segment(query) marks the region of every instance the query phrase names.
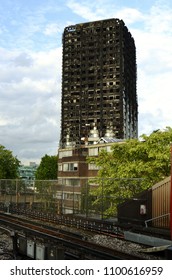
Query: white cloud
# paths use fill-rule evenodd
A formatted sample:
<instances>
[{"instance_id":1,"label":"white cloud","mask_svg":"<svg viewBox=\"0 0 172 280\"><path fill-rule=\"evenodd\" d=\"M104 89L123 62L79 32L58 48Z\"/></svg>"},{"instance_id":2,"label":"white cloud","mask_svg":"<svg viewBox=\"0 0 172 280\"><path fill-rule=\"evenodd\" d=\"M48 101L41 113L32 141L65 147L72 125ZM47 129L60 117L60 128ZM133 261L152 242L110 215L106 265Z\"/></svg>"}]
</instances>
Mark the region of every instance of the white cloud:
<instances>
[{"instance_id":1,"label":"white cloud","mask_svg":"<svg viewBox=\"0 0 172 280\"><path fill-rule=\"evenodd\" d=\"M144 15L137 9L136 8L124 7L120 7L119 9L119 4L116 4L115 1L106 1L106 5L105 2L101 0L95 1L85 1L67 0L67 5L73 12L87 20L92 21L96 20L100 20L108 18L116 18L123 19L127 25L138 21L142 21L144 19Z\"/></svg>"},{"instance_id":2,"label":"white cloud","mask_svg":"<svg viewBox=\"0 0 172 280\"><path fill-rule=\"evenodd\" d=\"M1 36L0 41L0 98L0 143L11 150L22 160L39 160L45 153L56 154L60 132L61 80L62 62L62 47L56 48L61 45L62 33L64 27L72 24L109 18L122 18L135 39L137 53L138 75L139 125L139 134L150 133L155 129L172 126L171 105L172 101L171 92L172 60L172 8L169 1L139 1L137 6L129 1L121 1L109 0L85 1L69 0L58 5L52 0L53 6L48 3L37 2L39 8L30 10L25 8L22 0L18 6L7 13L3 11L0 32ZM147 2L147 9L137 8L142 6ZM3 1L13 4L13 1Z\"/></svg>"},{"instance_id":3,"label":"white cloud","mask_svg":"<svg viewBox=\"0 0 172 280\"><path fill-rule=\"evenodd\" d=\"M82 17L85 19L90 20L96 20L100 19L100 17L104 14L102 9L97 7L96 1L90 3L90 1L80 1L80 2L73 0L68 0L67 3L67 5L73 12Z\"/></svg>"},{"instance_id":4,"label":"white cloud","mask_svg":"<svg viewBox=\"0 0 172 280\"><path fill-rule=\"evenodd\" d=\"M171 31L172 23L172 18L168 15L171 15L171 9L162 7L156 5L151 9L149 13L145 14L145 18L142 29L136 28L130 29L135 39L137 51L138 77L138 89L139 111L139 130L140 134L145 133L151 133L154 129L164 128L167 126L172 126L172 116L170 115L172 98L170 93L171 89L172 63L172 35Z\"/></svg>"},{"instance_id":5,"label":"white cloud","mask_svg":"<svg viewBox=\"0 0 172 280\"><path fill-rule=\"evenodd\" d=\"M55 35L53 34L57 35L58 32L62 30L60 29L58 24L54 23L49 23L51 24L46 25L44 32L43 31L44 34L49 36L50 35Z\"/></svg>"},{"instance_id":6,"label":"white cloud","mask_svg":"<svg viewBox=\"0 0 172 280\"><path fill-rule=\"evenodd\" d=\"M29 54L22 52L24 53L20 53L16 58L15 56L14 63L16 66L26 67L30 67L33 63L33 60L30 55L27 55Z\"/></svg>"},{"instance_id":7,"label":"white cloud","mask_svg":"<svg viewBox=\"0 0 172 280\"><path fill-rule=\"evenodd\" d=\"M136 9L132 8L122 8L121 10L116 12L114 8L113 13L113 17L123 19L126 25L127 25L141 21L145 20L144 19L144 16L141 12Z\"/></svg>"},{"instance_id":8,"label":"white cloud","mask_svg":"<svg viewBox=\"0 0 172 280\"><path fill-rule=\"evenodd\" d=\"M145 25L148 32L153 33L157 33L161 34L165 33L171 35L172 35L172 20L171 13L172 15L172 10L171 8L167 6L161 5L157 2L151 9L146 21L145 20Z\"/></svg>"},{"instance_id":9,"label":"white cloud","mask_svg":"<svg viewBox=\"0 0 172 280\"><path fill-rule=\"evenodd\" d=\"M14 51L8 52L1 50L3 54L3 62L0 67L0 70L2 74L0 78L0 93L1 97L0 110L0 127L1 131L0 138L0 143L14 151L18 158L29 157L29 153L27 150L33 151L30 155L32 161L34 154L38 160L46 153L56 154L59 139L60 107L61 92L59 82L59 75L61 78L61 48L45 52L31 53L16 52Z\"/></svg>"}]
</instances>

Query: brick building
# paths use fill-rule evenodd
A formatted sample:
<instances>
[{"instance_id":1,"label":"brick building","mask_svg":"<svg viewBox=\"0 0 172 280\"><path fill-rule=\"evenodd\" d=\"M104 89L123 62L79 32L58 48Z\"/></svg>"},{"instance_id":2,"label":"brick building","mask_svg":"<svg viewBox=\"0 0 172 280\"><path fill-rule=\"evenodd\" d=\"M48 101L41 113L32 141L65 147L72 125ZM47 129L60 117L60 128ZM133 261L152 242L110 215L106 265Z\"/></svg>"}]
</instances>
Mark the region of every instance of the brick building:
<instances>
[{"instance_id":1,"label":"brick building","mask_svg":"<svg viewBox=\"0 0 172 280\"><path fill-rule=\"evenodd\" d=\"M81 208L81 196L82 190L87 185L88 179L97 176L97 167L87 163L86 158L89 156L97 156L101 149L105 149L109 152L111 145L115 142L124 142L124 139L137 138L138 134L138 110L136 86L137 73L136 60L136 51L134 39L122 20L116 19L108 19L106 20L96 21L69 26L64 29L63 38L63 53L62 86L61 133L58 166L58 180L62 188L63 208L66 213L73 213Z\"/></svg>"}]
</instances>

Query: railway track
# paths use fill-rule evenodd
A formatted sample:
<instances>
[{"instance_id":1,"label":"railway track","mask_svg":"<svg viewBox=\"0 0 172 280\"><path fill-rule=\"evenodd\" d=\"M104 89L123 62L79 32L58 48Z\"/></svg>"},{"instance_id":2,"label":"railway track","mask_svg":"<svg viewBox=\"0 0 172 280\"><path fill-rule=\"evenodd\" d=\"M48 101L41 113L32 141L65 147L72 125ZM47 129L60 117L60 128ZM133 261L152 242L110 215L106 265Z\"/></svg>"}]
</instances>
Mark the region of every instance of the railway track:
<instances>
[{"instance_id":1,"label":"railway track","mask_svg":"<svg viewBox=\"0 0 172 280\"><path fill-rule=\"evenodd\" d=\"M0 226L0 260L6 260L13 259L12 242L10 235L11 232L7 229L4 227Z\"/></svg>"},{"instance_id":2,"label":"railway track","mask_svg":"<svg viewBox=\"0 0 172 280\"><path fill-rule=\"evenodd\" d=\"M89 231L101 234L107 234L118 237L119 238L123 238L123 234L118 226L115 221L102 220L93 218L88 218L84 216L80 215L58 215L54 213L50 213L31 209L16 207L11 207L10 209L10 213L19 215L38 220L45 222L50 222L55 224L62 225L70 227L74 227L78 229L85 230L89 230ZM0 210L5 211L4 207L3 206Z\"/></svg>"},{"instance_id":3,"label":"railway track","mask_svg":"<svg viewBox=\"0 0 172 280\"><path fill-rule=\"evenodd\" d=\"M123 240L124 238L124 231L130 230L130 231L142 234L144 234L164 239L170 239L170 230L164 229L158 229L156 228L139 226L134 224L128 223L122 224L124 223L118 223L116 219L110 220L104 220L92 218L88 218L84 216L78 215L58 215L54 213L49 213L35 210L31 209L16 207L11 207L10 212L14 214L21 215L32 219L39 220L45 223L49 222L56 225L63 225L68 227L72 227L78 229L108 236L119 238Z\"/></svg>"},{"instance_id":4,"label":"railway track","mask_svg":"<svg viewBox=\"0 0 172 280\"><path fill-rule=\"evenodd\" d=\"M24 207L19 207L15 204L11 204L9 211L11 214L15 214L27 217L31 219L39 220L45 222L50 222L56 225L62 225L79 229L83 230L87 230L98 234L102 234L123 239L124 237L123 231L128 230L142 234L146 234L152 236L166 239L170 239L170 230L160 229L149 227L144 227L129 223L118 223L116 219L110 220L105 220L92 218L80 215L72 215L68 214L63 215L59 215L53 212L52 213L36 210L30 208ZM0 211L4 212L6 209L3 204L0 204Z\"/></svg>"},{"instance_id":5,"label":"railway track","mask_svg":"<svg viewBox=\"0 0 172 280\"><path fill-rule=\"evenodd\" d=\"M43 223L30 221L26 219L3 213L0 213L0 223L15 230L15 231L25 233L28 237L28 235L43 240L48 240L62 245L65 251L65 254L69 256L72 255L77 257L81 259L107 259L105 260L112 259L120 259L125 260L144 259L144 257L137 255L137 256L130 253L126 253L106 247L84 240L83 239L82 235L73 233L58 229Z\"/></svg>"}]
</instances>

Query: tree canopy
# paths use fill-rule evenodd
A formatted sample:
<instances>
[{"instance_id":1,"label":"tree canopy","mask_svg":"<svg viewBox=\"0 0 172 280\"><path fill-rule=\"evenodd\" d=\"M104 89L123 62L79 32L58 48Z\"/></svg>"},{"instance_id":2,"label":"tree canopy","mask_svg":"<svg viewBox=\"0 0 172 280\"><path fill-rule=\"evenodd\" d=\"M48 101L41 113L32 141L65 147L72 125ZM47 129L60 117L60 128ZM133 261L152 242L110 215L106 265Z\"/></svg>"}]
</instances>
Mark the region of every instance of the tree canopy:
<instances>
[{"instance_id":1,"label":"tree canopy","mask_svg":"<svg viewBox=\"0 0 172 280\"><path fill-rule=\"evenodd\" d=\"M20 161L15 157L13 155L11 151L6 149L4 146L0 145L0 179L14 179L18 177L18 169Z\"/></svg>"},{"instance_id":2,"label":"tree canopy","mask_svg":"<svg viewBox=\"0 0 172 280\"><path fill-rule=\"evenodd\" d=\"M94 204L99 203L102 192L102 184L104 197L108 197L108 207L106 207L106 213L112 213L116 208L116 204L126 198L132 197L137 193L150 187L159 181L170 175L171 166L170 153L172 138L172 128L168 127L164 131L158 130L153 132L148 136L144 134L141 136L141 140L135 139L128 140L122 143L116 143L112 145L112 148L110 153L104 150L100 152L98 157L92 157L88 158L88 162L96 164L100 169L98 173L98 187L92 192L97 198ZM117 202L115 203L110 203L113 201Z\"/></svg>"},{"instance_id":3,"label":"tree canopy","mask_svg":"<svg viewBox=\"0 0 172 280\"><path fill-rule=\"evenodd\" d=\"M57 172L58 168L57 161L57 155L51 156L50 156L46 154L45 156L41 158L41 161L39 166L36 171L35 176L36 179L39 180L50 180L57 179Z\"/></svg>"}]
</instances>

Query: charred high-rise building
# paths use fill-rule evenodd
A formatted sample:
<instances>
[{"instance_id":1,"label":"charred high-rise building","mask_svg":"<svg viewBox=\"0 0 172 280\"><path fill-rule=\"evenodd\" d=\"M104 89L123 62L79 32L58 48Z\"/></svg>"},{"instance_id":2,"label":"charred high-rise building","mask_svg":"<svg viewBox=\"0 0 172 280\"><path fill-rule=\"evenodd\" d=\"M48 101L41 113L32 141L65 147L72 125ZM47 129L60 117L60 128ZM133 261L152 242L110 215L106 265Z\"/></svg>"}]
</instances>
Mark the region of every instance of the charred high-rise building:
<instances>
[{"instance_id":1,"label":"charred high-rise building","mask_svg":"<svg viewBox=\"0 0 172 280\"><path fill-rule=\"evenodd\" d=\"M116 19L108 19L106 20L96 21L69 26L64 29L63 38L63 58L62 81L61 137L60 146L65 147L69 145L76 145L82 143L82 139L88 137L89 131L94 127L98 133L99 137L105 137L105 136L123 139L133 138L137 138L138 116L138 109L136 87L137 70L136 67L136 52L134 39L122 20Z\"/></svg>"}]
</instances>

